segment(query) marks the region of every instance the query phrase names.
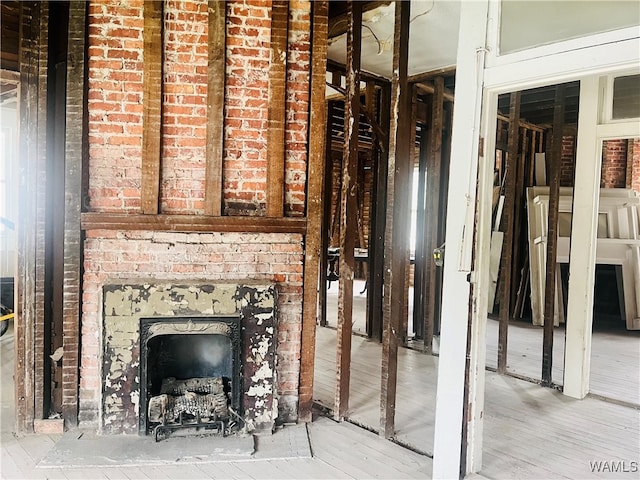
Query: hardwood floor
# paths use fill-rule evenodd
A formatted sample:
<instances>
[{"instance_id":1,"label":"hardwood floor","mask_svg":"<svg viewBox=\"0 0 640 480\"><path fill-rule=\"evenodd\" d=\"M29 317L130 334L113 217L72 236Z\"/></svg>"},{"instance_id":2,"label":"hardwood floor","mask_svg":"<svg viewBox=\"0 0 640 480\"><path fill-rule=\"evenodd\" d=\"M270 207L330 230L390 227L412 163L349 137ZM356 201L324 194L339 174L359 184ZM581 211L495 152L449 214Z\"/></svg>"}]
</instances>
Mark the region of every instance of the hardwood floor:
<instances>
[{"instance_id":1,"label":"hardwood floor","mask_svg":"<svg viewBox=\"0 0 640 480\"><path fill-rule=\"evenodd\" d=\"M141 466L117 464L106 467L81 467L71 468L72 459L62 468L43 468L38 464L51 451L62 436L58 435L29 435L18 437L13 433L15 419L13 395L13 360L14 352L13 335L11 330L0 338L1 381L0 386L0 479L84 479L144 479L309 479L344 479L363 478L410 479L429 478L431 474L431 459L385 440L370 432L347 422L337 423L325 417L317 417L307 430L313 457L260 459L261 451L259 438L256 453L252 459L231 462L223 461L182 464L178 462L170 464ZM276 444L277 431L268 441ZM131 452L131 456L137 456L140 452Z\"/></svg>"},{"instance_id":2,"label":"hardwood floor","mask_svg":"<svg viewBox=\"0 0 640 480\"><path fill-rule=\"evenodd\" d=\"M640 459L640 413L638 409L588 397L583 400L571 399L554 390L508 376L487 372L486 381L484 436L484 460L481 475L490 478L604 478L602 473L592 472L590 462L607 461L632 469ZM399 357L396 417L396 436L398 440L422 451L433 452L433 442L436 376L438 358L408 349L401 349ZM349 420L373 429L379 429L380 375L380 345L358 336L353 336ZM318 328L317 335L316 366L314 399L330 409L333 403L335 376L335 331L329 328ZM606 478L632 478L629 472L607 473Z\"/></svg>"}]
</instances>

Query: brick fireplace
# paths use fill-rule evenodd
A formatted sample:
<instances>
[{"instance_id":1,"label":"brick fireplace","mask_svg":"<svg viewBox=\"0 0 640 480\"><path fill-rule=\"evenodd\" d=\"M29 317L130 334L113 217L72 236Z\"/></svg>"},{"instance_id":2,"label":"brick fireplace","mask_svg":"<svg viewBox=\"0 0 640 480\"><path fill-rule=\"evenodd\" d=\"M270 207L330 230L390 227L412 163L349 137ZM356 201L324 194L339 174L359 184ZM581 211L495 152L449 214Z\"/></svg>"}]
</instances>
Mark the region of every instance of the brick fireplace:
<instances>
[{"instance_id":1,"label":"brick fireplace","mask_svg":"<svg viewBox=\"0 0 640 480\"><path fill-rule=\"evenodd\" d=\"M257 284L196 283L184 284L110 284L104 287L103 360L103 385L101 427L104 433L130 433L139 431L138 425L146 429L147 400L152 393L159 393L159 386L152 386L151 378L157 383L163 376L184 379L218 373L231 382L232 404L244 417L249 430L271 431L277 416L277 400L274 396L276 377L275 368L276 308L276 294L273 286ZM146 361L141 362L141 351L157 338L164 341L155 347L162 354L173 357L171 361L157 361L150 364L150 355L143 355ZM210 356L230 355L232 368L216 370L217 365L210 365ZM222 338L234 339L233 331L237 329L237 336L226 349L226 344L215 340ZM167 369L165 374L158 370ZM217 363L225 363L223 358Z\"/></svg>"},{"instance_id":2,"label":"brick fireplace","mask_svg":"<svg viewBox=\"0 0 640 480\"><path fill-rule=\"evenodd\" d=\"M302 311L302 243L299 234L268 234L132 232L92 231L86 240L85 261L80 402L80 422L95 424L103 434L137 434L145 412L141 410L141 376L140 325L153 321L174 332L188 330L188 323L215 323L230 317L237 317L240 334L240 402L249 430L270 431L277 422L296 421L297 414L300 338ZM196 255L202 260L195 264L191 259Z\"/></svg>"}]
</instances>

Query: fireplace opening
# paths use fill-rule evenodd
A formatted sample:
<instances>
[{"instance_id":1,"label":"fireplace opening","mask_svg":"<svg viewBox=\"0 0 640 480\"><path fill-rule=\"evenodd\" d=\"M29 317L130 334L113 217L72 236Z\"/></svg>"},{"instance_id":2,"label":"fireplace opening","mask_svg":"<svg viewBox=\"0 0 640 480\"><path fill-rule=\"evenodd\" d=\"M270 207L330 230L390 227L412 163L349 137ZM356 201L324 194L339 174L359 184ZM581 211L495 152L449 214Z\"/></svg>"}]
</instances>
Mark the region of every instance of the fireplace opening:
<instances>
[{"instance_id":1,"label":"fireplace opening","mask_svg":"<svg viewBox=\"0 0 640 480\"><path fill-rule=\"evenodd\" d=\"M225 436L242 428L244 424L242 417L242 386L240 317L165 318L144 318L140 320L140 418L139 431L141 435L153 434L157 440L177 430L199 433L205 431Z\"/></svg>"}]
</instances>

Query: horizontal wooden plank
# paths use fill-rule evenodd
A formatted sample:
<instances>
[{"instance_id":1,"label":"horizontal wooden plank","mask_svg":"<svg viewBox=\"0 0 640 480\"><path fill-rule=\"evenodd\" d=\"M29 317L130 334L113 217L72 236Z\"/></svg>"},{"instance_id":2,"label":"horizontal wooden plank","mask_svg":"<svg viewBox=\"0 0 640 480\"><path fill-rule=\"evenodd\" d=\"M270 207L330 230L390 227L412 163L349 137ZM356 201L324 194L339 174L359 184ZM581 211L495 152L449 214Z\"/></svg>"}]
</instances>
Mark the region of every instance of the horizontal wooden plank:
<instances>
[{"instance_id":1,"label":"horizontal wooden plank","mask_svg":"<svg viewBox=\"0 0 640 480\"><path fill-rule=\"evenodd\" d=\"M99 229L122 230L163 231L198 232L249 232L272 233L292 233L305 234L307 221L305 217L286 217L274 218L250 216L218 216L192 215L164 215L120 214L91 212L82 214L82 220L81 225L83 230L94 230Z\"/></svg>"}]
</instances>

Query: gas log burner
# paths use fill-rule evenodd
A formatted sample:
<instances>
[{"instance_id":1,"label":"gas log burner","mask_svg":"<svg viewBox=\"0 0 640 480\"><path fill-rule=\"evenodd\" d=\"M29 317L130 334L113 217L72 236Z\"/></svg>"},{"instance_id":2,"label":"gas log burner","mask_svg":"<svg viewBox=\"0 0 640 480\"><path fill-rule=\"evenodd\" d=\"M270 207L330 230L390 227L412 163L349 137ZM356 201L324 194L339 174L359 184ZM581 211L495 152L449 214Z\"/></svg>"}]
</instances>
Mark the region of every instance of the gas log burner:
<instances>
[{"instance_id":1,"label":"gas log burner","mask_svg":"<svg viewBox=\"0 0 640 480\"><path fill-rule=\"evenodd\" d=\"M242 429L244 425L242 414L242 385L240 316L223 317L140 318L140 401L139 432L143 435L154 435L156 441L177 430L199 433L204 431L224 436Z\"/></svg>"}]
</instances>

